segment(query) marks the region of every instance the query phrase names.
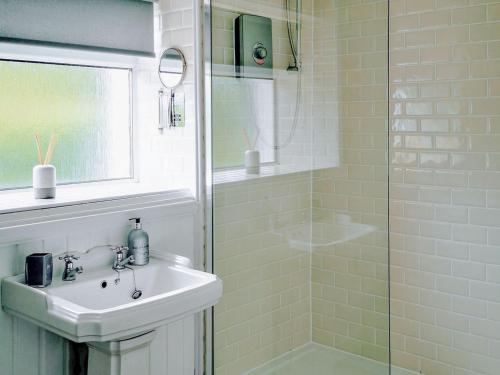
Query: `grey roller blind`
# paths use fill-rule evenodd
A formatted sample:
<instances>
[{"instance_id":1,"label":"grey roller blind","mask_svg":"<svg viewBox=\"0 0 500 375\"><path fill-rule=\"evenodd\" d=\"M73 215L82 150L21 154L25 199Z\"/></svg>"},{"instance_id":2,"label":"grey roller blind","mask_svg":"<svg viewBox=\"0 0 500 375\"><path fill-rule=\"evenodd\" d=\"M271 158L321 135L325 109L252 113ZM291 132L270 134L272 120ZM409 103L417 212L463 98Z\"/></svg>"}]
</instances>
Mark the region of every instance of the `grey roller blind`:
<instances>
[{"instance_id":1,"label":"grey roller blind","mask_svg":"<svg viewBox=\"0 0 500 375\"><path fill-rule=\"evenodd\" d=\"M19 43L40 44L64 47L101 50L138 55L154 56L154 29L153 2L141 0L0 0L0 41L6 41Z\"/></svg>"}]
</instances>

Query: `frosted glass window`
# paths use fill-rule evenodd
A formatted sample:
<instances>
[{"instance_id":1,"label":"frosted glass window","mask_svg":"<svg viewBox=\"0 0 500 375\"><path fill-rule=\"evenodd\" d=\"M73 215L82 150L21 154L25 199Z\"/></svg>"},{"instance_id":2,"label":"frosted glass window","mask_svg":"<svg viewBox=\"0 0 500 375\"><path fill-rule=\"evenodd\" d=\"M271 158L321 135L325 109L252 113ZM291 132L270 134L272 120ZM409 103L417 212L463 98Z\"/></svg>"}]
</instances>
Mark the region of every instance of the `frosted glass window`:
<instances>
[{"instance_id":1,"label":"frosted glass window","mask_svg":"<svg viewBox=\"0 0 500 375\"><path fill-rule=\"evenodd\" d=\"M246 149L253 148L259 151L261 163L271 163L276 162L276 154L275 150L276 138L274 88L274 81L265 79L244 79L229 77L212 77L212 99L213 125L212 129L213 147L213 160L214 168L232 168L244 166L244 156Z\"/></svg>"},{"instance_id":2,"label":"frosted glass window","mask_svg":"<svg viewBox=\"0 0 500 375\"><path fill-rule=\"evenodd\" d=\"M74 183L133 178L131 143L131 87L130 82L131 70L125 69L11 61L0 61L0 189L11 189L32 186L32 168L37 162L37 156L34 135L39 134L44 149L47 148L51 135L56 134L57 144L51 164L56 166L58 183Z\"/></svg>"}]
</instances>

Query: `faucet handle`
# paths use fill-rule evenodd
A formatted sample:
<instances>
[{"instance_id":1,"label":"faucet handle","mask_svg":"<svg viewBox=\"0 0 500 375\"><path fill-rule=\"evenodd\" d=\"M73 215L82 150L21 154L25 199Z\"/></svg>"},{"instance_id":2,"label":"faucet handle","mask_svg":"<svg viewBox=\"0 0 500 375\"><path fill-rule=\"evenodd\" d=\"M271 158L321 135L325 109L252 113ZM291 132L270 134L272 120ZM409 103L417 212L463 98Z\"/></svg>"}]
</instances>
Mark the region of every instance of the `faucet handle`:
<instances>
[{"instance_id":1,"label":"faucet handle","mask_svg":"<svg viewBox=\"0 0 500 375\"><path fill-rule=\"evenodd\" d=\"M63 261L68 262L73 260L77 260L81 257L70 254L66 254L63 256L59 256L58 259L61 260L65 260Z\"/></svg>"},{"instance_id":2,"label":"faucet handle","mask_svg":"<svg viewBox=\"0 0 500 375\"><path fill-rule=\"evenodd\" d=\"M120 245L112 247L111 246L111 251L115 252L116 253L130 250L128 248L128 247Z\"/></svg>"}]
</instances>

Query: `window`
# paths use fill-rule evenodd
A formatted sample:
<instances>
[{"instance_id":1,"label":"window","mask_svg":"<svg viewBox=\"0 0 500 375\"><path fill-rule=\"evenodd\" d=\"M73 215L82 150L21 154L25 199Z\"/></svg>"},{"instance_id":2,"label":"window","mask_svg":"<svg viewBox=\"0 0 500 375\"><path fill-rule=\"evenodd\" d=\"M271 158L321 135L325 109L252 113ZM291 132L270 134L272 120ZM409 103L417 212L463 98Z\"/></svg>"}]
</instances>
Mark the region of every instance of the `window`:
<instances>
[{"instance_id":1,"label":"window","mask_svg":"<svg viewBox=\"0 0 500 375\"><path fill-rule=\"evenodd\" d=\"M64 184L133 178L131 99L131 73L130 69L0 60L0 190L28 187L32 185L32 167L38 162L34 138L35 134L39 134L42 145L46 150L51 134L57 135L57 144L52 162L56 166L58 184Z\"/></svg>"},{"instance_id":2,"label":"window","mask_svg":"<svg viewBox=\"0 0 500 375\"><path fill-rule=\"evenodd\" d=\"M212 80L212 96L213 104L212 108L213 140L213 164L216 169L241 167L244 163L244 152L250 148L259 149L261 163L272 163L278 161L275 149L276 139L274 86L273 80L262 79L240 78L216 76Z\"/></svg>"}]
</instances>

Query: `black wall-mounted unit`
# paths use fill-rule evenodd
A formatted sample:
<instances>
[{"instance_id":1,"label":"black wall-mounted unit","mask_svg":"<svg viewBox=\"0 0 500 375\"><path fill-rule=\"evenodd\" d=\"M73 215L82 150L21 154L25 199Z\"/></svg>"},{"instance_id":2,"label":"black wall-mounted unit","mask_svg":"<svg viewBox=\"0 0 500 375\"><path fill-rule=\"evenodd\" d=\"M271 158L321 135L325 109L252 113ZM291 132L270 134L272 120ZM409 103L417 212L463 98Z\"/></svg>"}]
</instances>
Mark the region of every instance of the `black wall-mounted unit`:
<instances>
[{"instance_id":1,"label":"black wall-mounted unit","mask_svg":"<svg viewBox=\"0 0 500 375\"><path fill-rule=\"evenodd\" d=\"M246 78L254 78L273 79L273 57L272 34L272 19L259 16L245 14L236 18L234 27L235 33L235 72L237 77Z\"/></svg>"}]
</instances>

